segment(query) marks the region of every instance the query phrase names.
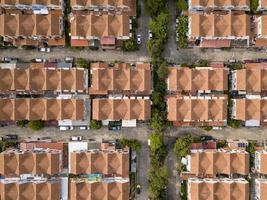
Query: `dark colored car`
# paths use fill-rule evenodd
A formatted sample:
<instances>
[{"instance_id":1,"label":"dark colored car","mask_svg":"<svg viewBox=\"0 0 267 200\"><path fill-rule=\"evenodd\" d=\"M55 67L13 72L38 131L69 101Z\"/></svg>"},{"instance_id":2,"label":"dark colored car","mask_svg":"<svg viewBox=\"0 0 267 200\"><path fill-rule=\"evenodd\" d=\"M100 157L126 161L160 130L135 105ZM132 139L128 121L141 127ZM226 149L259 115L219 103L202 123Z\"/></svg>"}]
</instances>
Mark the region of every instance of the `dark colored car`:
<instances>
[{"instance_id":1,"label":"dark colored car","mask_svg":"<svg viewBox=\"0 0 267 200\"><path fill-rule=\"evenodd\" d=\"M18 138L18 136L14 134L8 134L10 135L5 135L4 139L5 138L7 140L17 140Z\"/></svg>"},{"instance_id":2,"label":"dark colored car","mask_svg":"<svg viewBox=\"0 0 267 200\"><path fill-rule=\"evenodd\" d=\"M201 136L200 139L201 137L201 141L206 141L213 140L212 136Z\"/></svg>"}]
</instances>

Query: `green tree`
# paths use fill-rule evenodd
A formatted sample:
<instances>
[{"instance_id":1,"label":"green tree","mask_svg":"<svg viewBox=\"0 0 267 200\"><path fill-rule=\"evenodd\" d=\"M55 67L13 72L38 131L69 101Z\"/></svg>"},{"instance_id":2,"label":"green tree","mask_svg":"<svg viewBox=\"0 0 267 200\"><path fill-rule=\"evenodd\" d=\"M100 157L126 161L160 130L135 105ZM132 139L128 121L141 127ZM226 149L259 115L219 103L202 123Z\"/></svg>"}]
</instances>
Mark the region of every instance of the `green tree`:
<instances>
[{"instance_id":1,"label":"green tree","mask_svg":"<svg viewBox=\"0 0 267 200\"><path fill-rule=\"evenodd\" d=\"M168 63L166 61L162 61L164 62L161 62L157 71L158 77L163 80L165 80L168 76Z\"/></svg>"},{"instance_id":2,"label":"green tree","mask_svg":"<svg viewBox=\"0 0 267 200\"><path fill-rule=\"evenodd\" d=\"M40 120L31 120L30 122L29 120L28 127L31 128L33 130L37 131L42 129L44 126L44 122Z\"/></svg>"},{"instance_id":3,"label":"green tree","mask_svg":"<svg viewBox=\"0 0 267 200\"><path fill-rule=\"evenodd\" d=\"M252 13L255 13L256 12L259 5L259 0L250 0L250 8Z\"/></svg>"},{"instance_id":4,"label":"green tree","mask_svg":"<svg viewBox=\"0 0 267 200\"><path fill-rule=\"evenodd\" d=\"M135 38L131 38L131 39L124 41L123 40L123 44L122 49L125 51L134 51L138 50L138 47L137 42Z\"/></svg>"},{"instance_id":5,"label":"green tree","mask_svg":"<svg viewBox=\"0 0 267 200\"><path fill-rule=\"evenodd\" d=\"M191 143L193 142L193 138L192 135L189 134L187 135L186 136L182 138L178 138L176 141L175 145L174 146L174 151L178 157L184 157L190 153L190 151Z\"/></svg>"},{"instance_id":6,"label":"green tree","mask_svg":"<svg viewBox=\"0 0 267 200\"><path fill-rule=\"evenodd\" d=\"M152 200L166 199L166 195L167 189L166 191L166 186L168 182L168 172L166 167L160 167L158 168L152 168L150 169L148 174L149 184L149 199Z\"/></svg>"},{"instance_id":7,"label":"green tree","mask_svg":"<svg viewBox=\"0 0 267 200\"><path fill-rule=\"evenodd\" d=\"M166 118L166 113L165 111L161 111L156 109L153 109L153 113L151 117L151 128L156 131L158 132L162 132L163 131L165 127L166 121L165 116Z\"/></svg>"},{"instance_id":8,"label":"green tree","mask_svg":"<svg viewBox=\"0 0 267 200\"><path fill-rule=\"evenodd\" d=\"M91 120L90 125L91 128L94 129L100 129L102 126L102 122L98 120L93 120L95 119Z\"/></svg>"},{"instance_id":9,"label":"green tree","mask_svg":"<svg viewBox=\"0 0 267 200\"><path fill-rule=\"evenodd\" d=\"M22 127L26 127L28 125L29 121L27 120L18 120L16 123L17 126Z\"/></svg>"},{"instance_id":10,"label":"green tree","mask_svg":"<svg viewBox=\"0 0 267 200\"><path fill-rule=\"evenodd\" d=\"M163 12L161 12L155 19L149 22L149 28L153 34L153 38L159 39L164 43L166 43L168 38L168 31L169 15L167 13Z\"/></svg>"},{"instance_id":11,"label":"green tree","mask_svg":"<svg viewBox=\"0 0 267 200\"><path fill-rule=\"evenodd\" d=\"M178 19L177 29L178 37L178 44L180 48L187 48L188 46L188 40L187 36L188 30L188 17L184 16L179 16Z\"/></svg>"},{"instance_id":12,"label":"green tree","mask_svg":"<svg viewBox=\"0 0 267 200\"><path fill-rule=\"evenodd\" d=\"M89 62L85 59L81 58L77 58L76 63L79 67L84 68L89 68Z\"/></svg>"},{"instance_id":13,"label":"green tree","mask_svg":"<svg viewBox=\"0 0 267 200\"><path fill-rule=\"evenodd\" d=\"M157 16L160 12L165 10L166 2L166 0L145 0L145 5L146 9L152 17L153 18Z\"/></svg>"},{"instance_id":14,"label":"green tree","mask_svg":"<svg viewBox=\"0 0 267 200\"><path fill-rule=\"evenodd\" d=\"M178 0L177 3L177 7L179 12L182 13L180 12L184 11L188 10L188 5L186 1L184 0Z\"/></svg>"}]
</instances>

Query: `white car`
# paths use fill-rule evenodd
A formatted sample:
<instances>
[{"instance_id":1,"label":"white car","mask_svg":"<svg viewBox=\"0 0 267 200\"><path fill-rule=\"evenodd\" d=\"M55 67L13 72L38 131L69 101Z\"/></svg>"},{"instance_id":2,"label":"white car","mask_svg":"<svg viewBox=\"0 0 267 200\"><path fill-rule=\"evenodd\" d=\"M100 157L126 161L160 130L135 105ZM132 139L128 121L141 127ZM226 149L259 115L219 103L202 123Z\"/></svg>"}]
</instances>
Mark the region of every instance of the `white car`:
<instances>
[{"instance_id":1,"label":"white car","mask_svg":"<svg viewBox=\"0 0 267 200\"><path fill-rule=\"evenodd\" d=\"M70 140L73 141L81 141L83 139L82 136L71 136Z\"/></svg>"},{"instance_id":2,"label":"white car","mask_svg":"<svg viewBox=\"0 0 267 200\"><path fill-rule=\"evenodd\" d=\"M46 47L39 48L39 51L42 52L50 53L51 51L51 49L47 47Z\"/></svg>"},{"instance_id":3,"label":"white car","mask_svg":"<svg viewBox=\"0 0 267 200\"><path fill-rule=\"evenodd\" d=\"M153 35L150 29L148 32L148 38L150 41L153 37Z\"/></svg>"},{"instance_id":4,"label":"white car","mask_svg":"<svg viewBox=\"0 0 267 200\"><path fill-rule=\"evenodd\" d=\"M137 36L137 44L140 45L141 43L141 35L139 33Z\"/></svg>"}]
</instances>

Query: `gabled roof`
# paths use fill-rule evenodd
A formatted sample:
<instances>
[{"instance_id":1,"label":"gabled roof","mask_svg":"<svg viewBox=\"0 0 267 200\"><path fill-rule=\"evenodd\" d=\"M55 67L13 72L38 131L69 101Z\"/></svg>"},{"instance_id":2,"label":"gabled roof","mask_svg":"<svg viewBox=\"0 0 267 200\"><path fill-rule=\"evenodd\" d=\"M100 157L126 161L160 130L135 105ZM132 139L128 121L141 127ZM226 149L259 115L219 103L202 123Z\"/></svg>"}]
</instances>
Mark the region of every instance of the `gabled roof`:
<instances>
[{"instance_id":1,"label":"gabled roof","mask_svg":"<svg viewBox=\"0 0 267 200\"><path fill-rule=\"evenodd\" d=\"M250 3L249 0L191 0L192 7L196 6L211 7L227 7L231 6L235 7L240 6L238 7L246 6L250 7Z\"/></svg>"},{"instance_id":2,"label":"gabled roof","mask_svg":"<svg viewBox=\"0 0 267 200\"><path fill-rule=\"evenodd\" d=\"M260 92L266 90L267 90L267 63L247 63L246 66L246 68L238 70L235 70L236 76L236 90L244 90L248 92Z\"/></svg>"},{"instance_id":3,"label":"gabled roof","mask_svg":"<svg viewBox=\"0 0 267 200\"><path fill-rule=\"evenodd\" d=\"M225 98L206 99L202 98L185 98L177 96L170 96L167 98L168 116L168 120L171 121L187 121L185 122L192 121L223 121L227 119L227 99Z\"/></svg>"},{"instance_id":4,"label":"gabled roof","mask_svg":"<svg viewBox=\"0 0 267 200\"><path fill-rule=\"evenodd\" d=\"M108 15L106 14L98 16L90 14L91 15L74 15L72 19L71 20L71 36L88 37L98 37L100 38L106 36L111 36L118 37L129 36L129 16L127 15Z\"/></svg>"},{"instance_id":5,"label":"gabled roof","mask_svg":"<svg viewBox=\"0 0 267 200\"><path fill-rule=\"evenodd\" d=\"M110 67L105 63L92 63L91 66L92 79L91 84L89 91L90 94L99 94L101 93L106 94L110 91L129 91L133 93L140 92L145 93L149 95L151 90L151 71L150 64L138 64L133 69L129 64L123 63L117 63L114 67Z\"/></svg>"},{"instance_id":6,"label":"gabled roof","mask_svg":"<svg viewBox=\"0 0 267 200\"><path fill-rule=\"evenodd\" d=\"M151 111L151 103L150 99L93 99L92 105L93 115L92 113L92 118L98 120L108 120L106 119L115 120L130 120L134 119L139 120L149 120L151 116L150 117Z\"/></svg>"},{"instance_id":7,"label":"gabled roof","mask_svg":"<svg viewBox=\"0 0 267 200\"><path fill-rule=\"evenodd\" d=\"M60 6L60 0L0 0L0 4L11 5L15 5L19 4L24 5L33 5L35 4L47 6L52 5Z\"/></svg>"},{"instance_id":8,"label":"gabled roof","mask_svg":"<svg viewBox=\"0 0 267 200\"><path fill-rule=\"evenodd\" d=\"M128 200L129 198L129 181L120 181L112 180L102 181L88 181L84 179L82 180L77 180L71 179L70 182L70 200L86 200L105 199Z\"/></svg>"},{"instance_id":9,"label":"gabled roof","mask_svg":"<svg viewBox=\"0 0 267 200\"><path fill-rule=\"evenodd\" d=\"M96 173L109 174L113 174L117 176L123 177L127 177L129 173L129 152L127 151L119 151L95 150L97 151L77 152L72 152L70 158L70 172L74 174L92 174Z\"/></svg>"},{"instance_id":10,"label":"gabled roof","mask_svg":"<svg viewBox=\"0 0 267 200\"><path fill-rule=\"evenodd\" d=\"M53 150L31 151L17 151L13 150L15 151L7 151L0 153L0 159L1 163L0 168L0 174L1 174L6 177L17 175L16 176L23 174L51 174L49 175L57 174L61 172L61 156L62 152L61 151Z\"/></svg>"},{"instance_id":11,"label":"gabled roof","mask_svg":"<svg viewBox=\"0 0 267 200\"><path fill-rule=\"evenodd\" d=\"M66 119L73 120L83 120L84 101L81 99L43 99L39 98L31 99L25 99L21 98L19 99L0 99L0 106L1 104L0 113L0 120L62 120Z\"/></svg>"},{"instance_id":12,"label":"gabled roof","mask_svg":"<svg viewBox=\"0 0 267 200\"><path fill-rule=\"evenodd\" d=\"M0 31L0 35L5 36L56 36L60 36L61 34L60 22L61 16L57 15L58 14L38 15L27 15L19 14L11 15L7 14L3 14L1 15L0 16L0 22L1 26Z\"/></svg>"},{"instance_id":13,"label":"gabled roof","mask_svg":"<svg viewBox=\"0 0 267 200\"><path fill-rule=\"evenodd\" d=\"M190 15L191 23L191 28L190 26L191 32L191 37L231 37L229 36L242 37L249 36L250 34L250 19L249 15L243 14L229 14L225 15L211 14L197 14L195 13Z\"/></svg>"},{"instance_id":14,"label":"gabled roof","mask_svg":"<svg viewBox=\"0 0 267 200\"><path fill-rule=\"evenodd\" d=\"M215 177L218 174L228 174L226 175L236 174L247 175L249 172L249 155L247 152L243 151L228 151L222 150L224 151L216 150L205 150L203 151L193 150L191 151L190 160L190 173L194 174L197 176L205 176L207 175Z\"/></svg>"},{"instance_id":15,"label":"gabled roof","mask_svg":"<svg viewBox=\"0 0 267 200\"><path fill-rule=\"evenodd\" d=\"M193 200L208 200L212 199L229 200L248 200L250 199L249 184L245 179L189 179L188 184L189 188L188 197L189 198Z\"/></svg>"},{"instance_id":16,"label":"gabled roof","mask_svg":"<svg viewBox=\"0 0 267 200\"><path fill-rule=\"evenodd\" d=\"M210 90L223 91L228 89L228 69L224 68L201 69L192 69L185 67L169 67L168 86L168 90L173 91L189 91L206 90Z\"/></svg>"},{"instance_id":17,"label":"gabled roof","mask_svg":"<svg viewBox=\"0 0 267 200\"><path fill-rule=\"evenodd\" d=\"M256 159L258 163L257 163L259 166L258 170L257 168L255 169L259 172L257 173L266 174L267 174L267 151L263 150L264 151L256 151L256 156L254 156L258 158Z\"/></svg>"}]
</instances>

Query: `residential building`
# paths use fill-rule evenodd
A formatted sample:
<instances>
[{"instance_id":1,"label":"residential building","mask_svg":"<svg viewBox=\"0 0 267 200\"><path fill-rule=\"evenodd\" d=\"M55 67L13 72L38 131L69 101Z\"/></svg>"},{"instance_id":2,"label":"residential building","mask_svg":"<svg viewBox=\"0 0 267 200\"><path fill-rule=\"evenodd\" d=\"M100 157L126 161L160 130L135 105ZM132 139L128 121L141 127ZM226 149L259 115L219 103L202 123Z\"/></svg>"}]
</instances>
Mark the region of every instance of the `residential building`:
<instances>
[{"instance_id":1,"label":"residential building","mask_svg":"<svg viewBox=\"0 0 267 200\"><path fill-rule=\"evenodd\" d=\"M169 67L169 73L167 81L167 85L168 89L171 93L179 93L183 92L196 93L209 93L213 91L219 92L223 92L228 90L228 76L229 70L226 68L204 67L188 68L190 67L178 67Z\"/></svg>"},{"instance_id":2,"label":"residential building","mask_svg":"<svg viewBox=\"0 0 267 200\"><path fill-rule=\"evenodd\" d=\"M201 13L190 13L188 20L188 37L190 41L200 41L200 47L213 47L217 48L224 47L231 47L231 42L236 40L243 41L245 46L249 46L250 42L250 16L246 14L235 14L227 13L229 14Z\"/></svg>"},{"instance_id":3,"label":"residential building","mask_svg":"<svg viewBox=\"0 0 267 200\"><path fill-rule=\"evenodd\" d=\"M266 47L267 45L267 15L260 15L256 18L255 23L256 31L255 46L258 47ZM266 4L265 10L267 10L267 0L266 2L265 0ZM260 0L259 2L261 2Z\"/></svg>"},{"instance_id":4,"label":"residential building","mask_svg":"<svg viewBox=\"0 0 267 200\"><path fill-rule=\"evenodd\" d=\"M46 1L38 0L33 0L35 1L29 0L23 0L25 1L19 0L12 1L8 0L1 0L0 3L0 7L4 8L5 9L12 9L17 10L15 9L22 10L33 10L33 12L43 12L45 13L49 11L47 10L63 10L63 6L64 2L63 0L44 0Z\"/></svg>"},{"instance_id":5,"label":"residential building","mask_svg":"<svg viewBox=\"0 0 267 200\"><path fill-rule=\"evenodd\" d=\"M11 121L22 120L46 120L44 121L51 120L84 120L86 113L82 112L85 111L85 101L82 99L70 99L40 98L18 98L14 99L0 99L0 121L4 121L7 120Z\"/></svg>"},{"instance_id":6,"label":"residential building","mask_svg":"<svg viewBox=\"0 0 267 200\"><path fill-rule=\"evenodd\" d=\"M258 3L259 1L258 10L259 11L266 11L267 9L267 0L259 0Z\"/></svg>"},{"instance_id":7,"label":"residential building","mask_svg":"<svg viewBox=\"0 0 267 200\"><path fill-rule=\"evenodd\" d=\"M231 71L232 90L236 90L237 91L241 94L259 94L263 92L267 91L267 63L246 63L245 68Z\"/></svg>"},{"instance_id":8,"label":"residential building","mask_svg":"<svg viewBox=\"0 0 267 200\"><path fill-rule=\"evenodd\" d=\"M262 174L267 175L267 152L266 150L262 150L260 151L256 151L255 154L255 168L256 172Z\"/></svg>"},{"instance_id":9,"label":"residential building","mask_svg":"<svg viewBox=\"0 0 267 200\"><path fill-rule=\"evenodd\" d=\"M215 199L244 200L248 200L250 199L249 188L249 183L247 180L243 179L230 179L226 178L220 179L206 179L192 178L188 180L188 185L187 192L188 200L200 200Z\"/></svg>"},{"instance_id":10,"label":"residential building","mask_svg":"<svg viewBox=\"0 0 267 200\"><path fill-rule=\"evenodd\" d=\"M259 179L255 179L255 195L254 199L257 200L263 200L267 199L267 192L266 194L267 188L267 179L263 179L257 178Z\"/></svg>"},{"instance_id":11,"label":"residential building","mask_svg":"<svg viewBox=\"0 0 267 200\"><path fill-rule=\"evenodd\" d=\"M102 39L109 38L107 45L112 47L116 45L116 40L125 40L130 39L129 16L124 14L120 15L115 15L103 14L99 15L91 14L76 13L72 13L70 17L71 34L71 45L74 46L78 45L79 46L89 46L89 40L96 40L100 41ZM75 44L79 42L82 42L82 44ZM101 46L105 46L104 42Z\"/></svg>"},{"instance_id":12,"label":"residential building","mask_svg":"<svg viewBox=\"0 0 267 200\"><path fill-rule=\"evenodd\" d=\"M30 178L32 179L22 178L24 179L18 178L9 178L1 179L0 184L0 197L1 199L12 200L19 199L30 200L34 199L39 200L43 199L50 200L56 200L65 199L63 198L64 194L62 194L61 189L61 184L59 179L55 179L55 178L50 179L39 177Z\"/></svg>"},{"instance_id":13,"label":"residential building","mask_svg":"<svg viewBox=\"0 0 267 200\"><path fill-rule=\"evenodd\" d=\"M95 150L79 151L75 151L70 153L70 163L69 170L70 168L70 173L75 174L98 174L96 173L114 175L120 177L128 177L129 173L129 151L123 150L99 150L93 149Z\"/></svg>"},{"instance_id":14,"label":"residential building","mask_svg":"<svg viewBox=\"0 0 267 200\"><path fill-rule=\"evenodd\" d=\"M28 68L14 68L10 69L4 68L0 68L0 91L3 93L7 92L19 93L19 92L24 93L26 92L31 93L37 93L49 92L53 91L59 93L88 93L88 77L87 70L82 69L82 68L62 69L38 68L30 67Z\"/></svg>"},{"instance_id":15,"label":"residential building","mask_svg":"<svg viewBox=\"0 0 267 200\"><path fill-rule=\"evenodd\" d=\"M146 95L150 95L152 91L151 82L152 82L151 77L151 67L149 63L137 63L135 67L127 63L117 63L112 66L106 63L102 63L98 62L99 63L91 63L91 81L89 91L90 95L96 95L121 94L130 94L134 95L139 94Z\"/></svg>"},{"instance_id":16,"label":"residential building","mask_svg":"<svg viewBox=\"0 0 267 200\"><path fill-rule=\"evenodd\" d=\"M145 121L150 119L151 115L151 100L148 98L149 99L134 97L129 98L125 97L127 98L107 98L109 99L101 98L97 98L92 100L92 119L99 120L108 120L112 121L121 120L136 120Z\"/></svg>"},{"instance_id":17,"label":"residential building","mask_svg":"<svg viewBox=\"0 0 267 200\"><path fill-rule=\"evenodd\" d=\"M227 96L182 96L176 95L178 96L167 96L167 108L168 114L167 119L172 122L174 126L225 126L227 123Z\"/></svg>"},{"instance_id":18,"label":"residential building","mask_svg":"<svg viewBox=\"0 0 267 200\"><path fill-rule=\"evenodd\" d=\"M209 0L205 1L199 0L189 0L189 7L190 11L201 11L220 10L224 11L233 10L238 10L249 11L250 9L250 1L248 0L236 0L238 1L230 0L226 0L222 1L218 0Z\"/></svg>"},{"instance_id":19,"label":"residential building","mask_svg":"<svg viewBox=\"0 0 267 200\"><path fill-rule=\"evenodd\" d=\"M71 0L71 6L73 10L78 10L76 11L85 10L98 13L114 13L119 14L126 13L131 16L135 16L136 14L136 0L106 0L102 1L94 0L88 0L84 1L80 0Z\"/></svg>"},{"instance_id":20,"label":"residential building","mask_svg":"<svg viewBox=\"0 0 267 200\"><path fill-rule=\"evenodd\" d=\"M49 175L53 175L61 173L62 169L62 152L58 150L42 149L35 149L30 151L10 150L0 153L0 174L6 177L10 177L19 176L25 174L40 175L45 174Z\"/></svg>"},{"instance_id":21,"label":"residential building","mask_svg":"<svg viewBox=\"0 0 267 200\"><path fill-rule=\"evenodd\" d=\"M191 150L191 154L187 156L187 171L191 174L202 177L215 177L220 174L229 175L237 174L240 175L248 175L249 171L249 153L245 151L239 150L228 150L221 149L217 150Z\"/></svg>"},{"instance_id":22,"label":"residential building","mask_svg":"<svg viewBox=\"0 0 267 200\"><path fill-rule=\"evenodd\" d=\"M112 177L107 177L109 178L102 177L98 174L94 175L92 175L85 179L80 178L78 179L70 179L70 200L85 200L106 199L127 200L129 199L129 193L130 189L129 180L128 178Z\"/></svg>"},{"instance_id":23,"label":"residential building","mask_svg":"<svg viewBox=\"0 0 267 200\"><path fill-rule=\"evenodd\" d=\"M19 11L11 14L5 13L0 15L0 26L1 24L0 32L0 36L3 36L5 41L9 42L15 46L22 46L26 45L33 46L41 46L45 45L58 46L64 46L65 42L63 38L64 29L63 24L63 17L61 12L61 14L50 12L43 14L23 14Z\"/></svg>"},{"instance_id":24,"label":"residential building","mask_svg":"<svg viewBox=\"0 0 267 200\"><path fill-rule=\"evenodd\" d=\"M239 120L243 122L245 126L256 126L266 125L267 119L267 98L254 95L249 96L248 94L245 98L233 99L232 115L231 117L236 120Z\"/></svg>"}]
</instances>

